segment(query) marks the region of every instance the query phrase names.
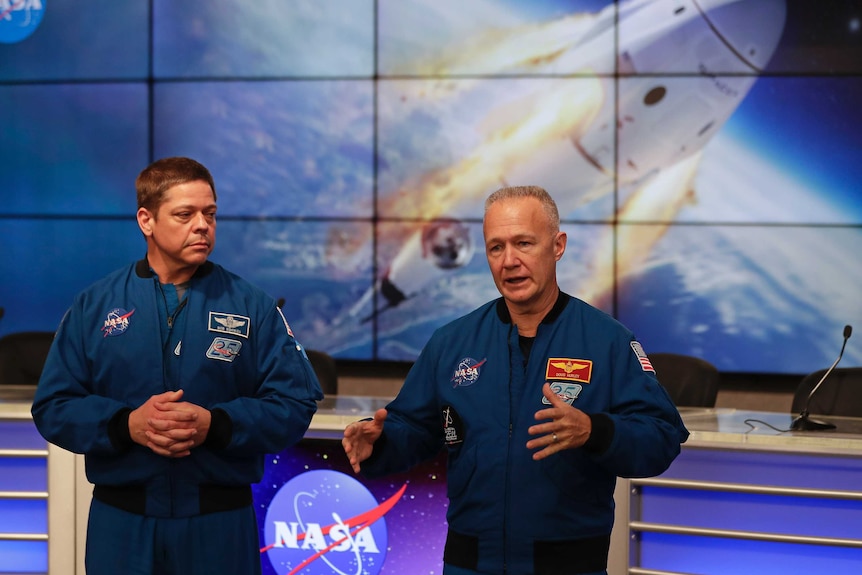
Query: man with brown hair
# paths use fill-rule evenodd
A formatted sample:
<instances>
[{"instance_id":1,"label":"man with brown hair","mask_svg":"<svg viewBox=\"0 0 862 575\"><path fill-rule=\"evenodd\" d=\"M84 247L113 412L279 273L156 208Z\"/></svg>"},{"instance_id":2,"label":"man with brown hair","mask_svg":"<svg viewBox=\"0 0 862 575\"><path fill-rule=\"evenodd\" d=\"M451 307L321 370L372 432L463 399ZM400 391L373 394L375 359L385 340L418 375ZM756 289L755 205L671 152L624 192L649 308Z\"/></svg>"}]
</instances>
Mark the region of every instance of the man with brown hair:
<instances>
[{"instance_id":1,"label":"man with brown hair","mask_svg":"<svg viewBox=\"0 0 862 575\"><path fill-rule=\"evenodd\" d=\"M216 238L216 193L212 175L203 165L189 158L175 157L156 161L141 172L136 181L138 201L137 222L148 246L145 258L107 276L78 295L60 323L36 392L32 412L37 428L48 441L85 456L87 477L95 486L89 516L85 562L88 575L144 574L149 575L228 575L261 573L260 547L250 485L262 479L264 454L278 452L302 439L322 394L312 367L272 296L208 260Z\"/></svg>"}]
</instances>

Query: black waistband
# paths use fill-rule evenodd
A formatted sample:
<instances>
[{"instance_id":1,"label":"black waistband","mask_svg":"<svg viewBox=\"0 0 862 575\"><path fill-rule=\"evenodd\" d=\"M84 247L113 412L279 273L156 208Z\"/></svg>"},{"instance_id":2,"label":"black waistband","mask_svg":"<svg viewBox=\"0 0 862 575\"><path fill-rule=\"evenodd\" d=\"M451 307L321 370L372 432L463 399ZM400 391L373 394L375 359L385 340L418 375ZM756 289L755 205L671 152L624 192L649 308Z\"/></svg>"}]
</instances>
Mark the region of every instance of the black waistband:
<instances>
[{"instance_id":1,"label":"black waistband","mask_svg":"<svg viewBox=\"0 0 862 575\"><path fill-rule=\"evenodd\" d=\"M572 575L580 573L588 573L606 570L610 543L610 535L587 538L556 541L534 541L534 575ZM464 535L449 529L444 552L444 562L464 569L477 570L479 561L479 537Z\"/></svg>"},{"instance_id":2,"label":"black waistband","mask_svg":"<svg viewBox=\"0 0 862 575\"><path fill-rule=\"evenodd\" d=\"M199 485L198 489L199 497L200 514L205 514L232 510L251 505L253 501L251 486L245 486ZM125 486L95 485L93 492L93 496L96 500L128 512L142 515L146 515L146 487L137 485Z\"/></svg>"}]
</instances>

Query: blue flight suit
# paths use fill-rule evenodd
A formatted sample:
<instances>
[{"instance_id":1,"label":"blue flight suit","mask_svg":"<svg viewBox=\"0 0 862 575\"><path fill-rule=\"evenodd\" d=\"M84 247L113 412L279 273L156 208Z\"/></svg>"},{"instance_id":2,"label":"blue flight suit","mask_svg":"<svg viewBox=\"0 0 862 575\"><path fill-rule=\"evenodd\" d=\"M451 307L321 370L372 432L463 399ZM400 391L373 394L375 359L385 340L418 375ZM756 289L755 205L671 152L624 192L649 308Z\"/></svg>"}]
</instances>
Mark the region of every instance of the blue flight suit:
<instances>
[{"instance_id":1,"label":"blue flight suit","mask_svg":"<svg viewBox=\"0 0 862 575\"><path fill-rule=\"evenodd\" d=\"M679 453L688 433L672 400L658 382L646 355L630 331L606 313L561 292L555 306L539 325L534 339L522 341L502 299L495 300L437 330L411 369L397 397L388 406L388 417L370 458L362 463L362 472L371 477L404 470L446 448L448 454L448 536L444 554L445 574L567 575L605 572L614 514L613 496L616 477L646 477L663 473ZM550 407L541 390L546 381L559 396L591 417L592 435L583 447L566 450L536 462L526 447L536 411ZM523 344L531 343L528 358Z\"/></svg>"},{"instance_id":2,"label":"blue flight suit","mask_svg":"<svg viewBox=\"0 0 862 575\"><path fill-rule=\"evenodd\" d=\"M278 453L302 438L323 395L313 369L272 296L218 265L207 261L196 271L181 299L172 284L161 284L144 259L107 276L79 294L61 322L47 359L31 410L38 429L47 440L72 452L84 454L88 480L95 485L88 530L87 575L127 573L187 573L228 574L260 572L259 542L250 485L262 479L265 453ZM155 394L183 389L183 400L209 409L213 417L206 441L185 457L165 458L130 440L128 415Z\"/></svg>"}]
</instances>

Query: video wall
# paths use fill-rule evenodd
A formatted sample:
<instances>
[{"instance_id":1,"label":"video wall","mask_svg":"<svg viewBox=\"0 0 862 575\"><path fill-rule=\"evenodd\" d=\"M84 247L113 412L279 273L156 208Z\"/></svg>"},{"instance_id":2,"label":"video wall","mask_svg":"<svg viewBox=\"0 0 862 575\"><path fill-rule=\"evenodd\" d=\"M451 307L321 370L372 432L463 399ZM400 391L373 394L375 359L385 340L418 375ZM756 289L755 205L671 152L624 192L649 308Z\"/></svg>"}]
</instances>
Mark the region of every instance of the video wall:
<instances>
[{"instance_id":1,"label":"video wall","mask_svg":"<svg viewBox=\"0 0 862 575\"><path fill-rule=\"evenodd\" d=\"M260 0L0 1L0 308L0 332L55 329L75 293L112 270L144 255L145 244L135 222L134 178L154 158L187 155L207 165L215 177L219 202L217 244L211 258L284 300L284 312L301 343L347 360L413 361L434 329L498 295L485 262L481 229L483 198L502 185L541 184L556 198L570 242L558 269L560 288L605 310L631 328L648 352L670 351L701 356L723 371L801 374L831 365L840 349L844 324L862 329L862 145L862 3L849 1L761 0ZM862 343L851 337L841 365L862 365Z\"/></svg>"}]
</instances>

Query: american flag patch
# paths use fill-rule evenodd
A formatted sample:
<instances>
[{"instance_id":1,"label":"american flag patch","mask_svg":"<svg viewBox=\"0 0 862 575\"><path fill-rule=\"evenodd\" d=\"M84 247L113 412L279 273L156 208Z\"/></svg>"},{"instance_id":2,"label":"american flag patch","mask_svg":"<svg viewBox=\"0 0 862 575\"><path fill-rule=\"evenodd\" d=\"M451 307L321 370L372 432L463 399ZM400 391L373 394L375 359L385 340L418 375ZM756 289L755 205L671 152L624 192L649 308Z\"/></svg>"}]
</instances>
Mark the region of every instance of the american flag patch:
<instances>
[{"instance_id":1,"label":"american flag patch","mask_svg":"<svg viewBox=\"0 0 862 575\"><path fill-rule=\"evenodd\" d=\"M276 307L277 310L282 319L287 332L290 337L295 338L295 337L282 311L280 307Z\"/></svg>"},{"instance_id":2,"label":"american flag patch","mask_svg":"<svg viewBox=\"0 0 862 575\"><path fill-rule=\"evenodd\" d=\"M649 371L655 373L655 370L652 365L643 348L640 343L636 341L632 341L630 345L636 356L644 372L645 371Z\"/></svg>"}]
</instances>

